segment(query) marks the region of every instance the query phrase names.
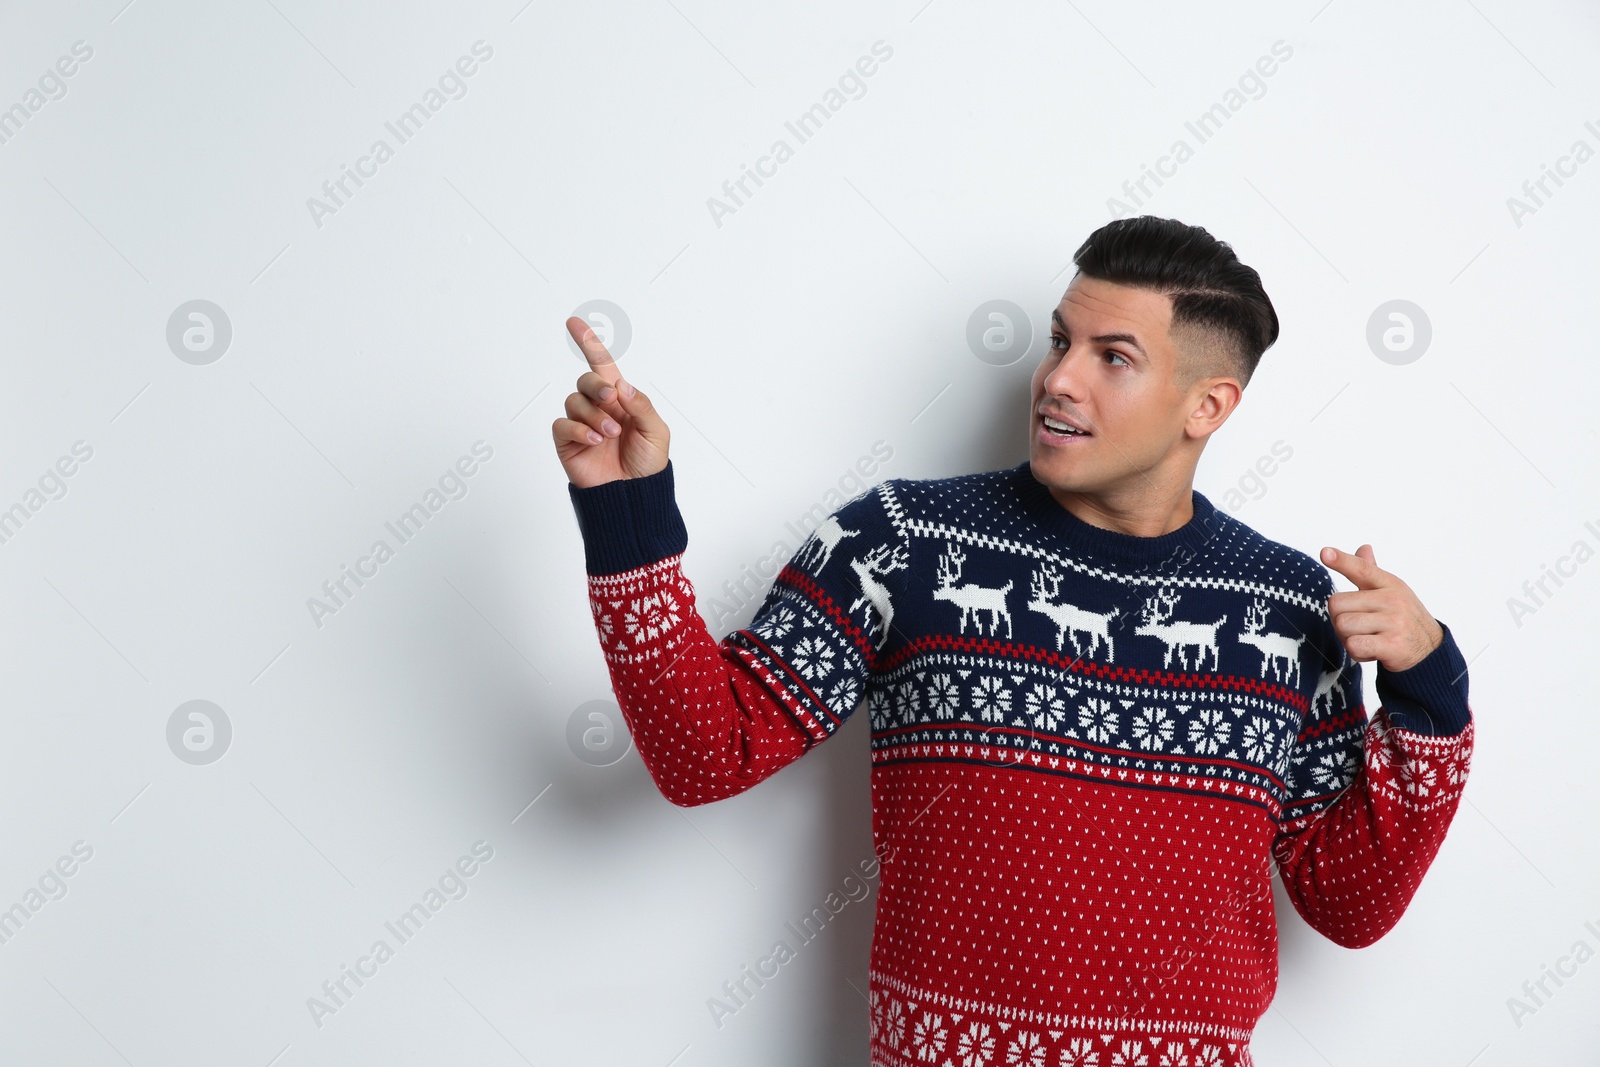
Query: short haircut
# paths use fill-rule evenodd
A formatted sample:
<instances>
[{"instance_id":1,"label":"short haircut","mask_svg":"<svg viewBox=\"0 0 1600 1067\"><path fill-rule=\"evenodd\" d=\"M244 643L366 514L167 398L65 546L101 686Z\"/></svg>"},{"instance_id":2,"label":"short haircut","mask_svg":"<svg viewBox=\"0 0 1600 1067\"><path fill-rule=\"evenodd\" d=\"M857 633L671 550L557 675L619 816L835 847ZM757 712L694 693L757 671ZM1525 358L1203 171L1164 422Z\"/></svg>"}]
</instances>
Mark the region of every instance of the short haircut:
<instances>
[{"instance_id":1,"label":"short haircut","mask_svg":"<svg viewBox=\"0 0 1600 1067\"><path fill-rule=\"evenodd\" d=\"M1241 262L1229 244L1213 237L1206 229L1174 220L1145 215L1111 221L1093 232L1072 256L1080 274L1108 282L1165 293L1172 302L1171 332L1176 338L1185 326L1194 328L1178 345L1187 358L1177 372L1190 383L1205 375L1233 372L1245 386L1263 354L1279 337L1279 321L1257 271Z\"/></svg>"}]
</instances>

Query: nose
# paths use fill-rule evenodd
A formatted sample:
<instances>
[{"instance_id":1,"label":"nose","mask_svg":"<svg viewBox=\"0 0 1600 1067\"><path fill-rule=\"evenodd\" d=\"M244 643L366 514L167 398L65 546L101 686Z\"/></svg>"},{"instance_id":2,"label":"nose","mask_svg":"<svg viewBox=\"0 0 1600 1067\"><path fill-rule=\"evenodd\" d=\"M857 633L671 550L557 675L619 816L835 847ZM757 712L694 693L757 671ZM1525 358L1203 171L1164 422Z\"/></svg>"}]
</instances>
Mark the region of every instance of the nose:
<instances>
[{"instance_id":1,"label":"nose","mask_svg":"<svg viewBox=\"0 0 1600 1067\"><path fill-rule=\"evenodd\" d=\"M1044 393L1048 396L1060 396L1076 401L1082 399L1083 379L1081 372L1082 351L1079 346L1073 345L1061 354L1058 361L1045 377L1042 384Z\"/></svg>"}]
</instances>

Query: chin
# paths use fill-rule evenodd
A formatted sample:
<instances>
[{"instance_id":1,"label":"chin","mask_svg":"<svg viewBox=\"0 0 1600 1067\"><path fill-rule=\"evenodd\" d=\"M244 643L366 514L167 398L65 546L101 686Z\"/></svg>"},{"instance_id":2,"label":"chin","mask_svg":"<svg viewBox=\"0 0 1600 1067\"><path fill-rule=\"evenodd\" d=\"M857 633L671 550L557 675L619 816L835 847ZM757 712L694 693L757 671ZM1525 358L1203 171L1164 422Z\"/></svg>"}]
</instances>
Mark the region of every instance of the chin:
<instances>
[{"instance_id":1,"label":"chin","mask_svg":"<svg viewBox=\"0 0 1600 1067\"><path fill-rule=\"evenodd\" d=\"M1030 468L1035 478L1047 487L1068 492L1082 492L1088 489L1082 462L1075 457L1061 455L1054 450L1035 445L1030 451Z\"/></svg>"}]
</instances>

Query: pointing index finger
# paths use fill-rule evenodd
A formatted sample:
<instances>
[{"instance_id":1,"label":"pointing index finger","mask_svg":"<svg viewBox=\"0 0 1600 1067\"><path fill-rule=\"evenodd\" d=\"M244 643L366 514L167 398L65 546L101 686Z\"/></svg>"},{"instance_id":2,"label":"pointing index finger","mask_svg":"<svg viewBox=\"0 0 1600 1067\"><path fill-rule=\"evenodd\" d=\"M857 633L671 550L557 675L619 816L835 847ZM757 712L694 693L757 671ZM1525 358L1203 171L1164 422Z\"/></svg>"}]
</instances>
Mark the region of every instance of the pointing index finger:
<instances>
[{"instance_id":1,"label":"pointing index finger","mask_svg":"<svg viewBox=\"0 0 1600 1067\"><path fill-rule=\"evenodd\" d=\"M1322 560L1329 568L1336 571L1348 579L1359 589L1377 589L1385 584L1386 574L1372 559L1361 555L1344 552L1330 546L1322 549Z\"/></svg>"},{"instance_id":2,"label":"pointing index finger","mask_svg":"<svg viewBox=\"0 0 1600 1067\"><path fill-rule=\"evenodd\" d=\"M571 316L566 321L566 326L573 339L579 346L590 368L611 384L615 384L621 376L614 359L586 321L577 316Z\"/></svg>"}]
</instances>

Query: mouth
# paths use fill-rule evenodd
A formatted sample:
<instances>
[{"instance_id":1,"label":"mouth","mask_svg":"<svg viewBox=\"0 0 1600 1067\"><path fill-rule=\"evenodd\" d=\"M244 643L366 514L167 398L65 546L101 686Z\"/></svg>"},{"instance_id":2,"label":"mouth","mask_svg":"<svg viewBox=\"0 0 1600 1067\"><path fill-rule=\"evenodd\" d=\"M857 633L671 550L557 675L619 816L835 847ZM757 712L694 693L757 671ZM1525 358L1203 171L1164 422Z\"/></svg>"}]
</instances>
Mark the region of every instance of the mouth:
<instances>
[{"instance_id":1,"label":"mouth","mask_svg":"<svg viewBox=\"0 0 1600 1067\"><path fill-rule=\"evenodd\" d=\"M1049 436L1063 439L1093 436L1088 430L1073 423L1050 416L1042 416L1042 432Z\"/></svg>"}]
</instances>

